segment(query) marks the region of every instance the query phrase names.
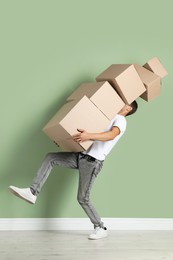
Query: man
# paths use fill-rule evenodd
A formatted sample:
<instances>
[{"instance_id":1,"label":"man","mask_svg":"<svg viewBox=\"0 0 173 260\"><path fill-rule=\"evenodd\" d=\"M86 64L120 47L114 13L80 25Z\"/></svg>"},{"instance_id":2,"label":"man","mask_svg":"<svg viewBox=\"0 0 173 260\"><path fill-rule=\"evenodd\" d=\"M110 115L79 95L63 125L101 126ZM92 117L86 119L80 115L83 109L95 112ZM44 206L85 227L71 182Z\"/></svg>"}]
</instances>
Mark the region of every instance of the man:
<instances>
[{"instance_id":1,"label":"man","mask_svg":"<svg viewBox=\"0 0 173 260\"><path fill-rule=\"evenodd\" d=\"M132 104L128 105L126 104L119 112L110 122L104 132L98 133L89 133L82 129L77 129L79 133L72 136L75 141L79 143L89 140L95 140L91 146L87 151L81 152L64 152L48 153L45 158L35 177L32 182L31 186L28 188L19 188L14 186L10 186L9 189L12 193L21 198L32 204L36 202L37 197L40 192L43 185L47 179L54 165L62 166L79 170L79 181L77 199L79 203L82 207L94 225L94 232L90 234L88 238L93 240L102 238L107 236L107 229L102 221L100 217L91 203L89 197L92 185L94 181L101 169L104 161L106 157L113 147L121 137L124 133L126 129L126 121L125 117L132 114L136 111L138 106L135 100Z\"/></svg>"}]
</instances>

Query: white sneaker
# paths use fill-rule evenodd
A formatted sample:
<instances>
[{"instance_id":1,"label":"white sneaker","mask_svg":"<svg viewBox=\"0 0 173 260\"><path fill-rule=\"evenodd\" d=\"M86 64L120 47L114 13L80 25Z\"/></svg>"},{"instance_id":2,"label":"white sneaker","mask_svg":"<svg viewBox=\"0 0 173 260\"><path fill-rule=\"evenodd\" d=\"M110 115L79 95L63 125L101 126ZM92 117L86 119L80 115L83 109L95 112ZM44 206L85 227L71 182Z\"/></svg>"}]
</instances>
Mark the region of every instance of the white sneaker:
<instances>
[{"instance_id":1,"label":"white sneaker","mask_svg":"<svg viewBox=\"0 0 173 260\"><path fill-rule=\"evenodd\" d=\"M9 190L15 195L32 204L35 204L37 197L38 196L33 195L30 189L31 188L20 188L13 186L9 186Z\"/></svg>"},{"instance_id":2,"label":"white sneaker","mask_svg":"<svg viewBox=\"0 0 173 260\"><path fill-rule=\"evenodd\" d=\"M90 234L88 238L92 240L100 239L108 236L107 229L105 228L97 227L93 230L95 231L91 234Z\"/></svg>"}]
</instances>

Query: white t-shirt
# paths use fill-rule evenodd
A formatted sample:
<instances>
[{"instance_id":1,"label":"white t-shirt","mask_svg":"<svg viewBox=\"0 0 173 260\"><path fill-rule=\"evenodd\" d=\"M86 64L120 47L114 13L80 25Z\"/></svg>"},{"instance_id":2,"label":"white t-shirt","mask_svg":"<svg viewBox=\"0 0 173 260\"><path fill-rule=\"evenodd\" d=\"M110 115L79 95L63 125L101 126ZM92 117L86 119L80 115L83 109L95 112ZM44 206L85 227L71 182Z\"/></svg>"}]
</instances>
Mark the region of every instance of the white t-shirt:
<instances>
[{"instance_id":1,"label":"white t-shirt","mask_svg":"<svg viewBox=\"0 0 173 260\"><path fill-rule=\"evenodd\" d=\"M117 114L110 122L108 126L104 129L104 132L109 131L111 130L113 126L117 126L120 130L120 134L113 139L114 140L104 141L94 141L90 148L83 152L81 153L87 154L99 160L105 160L105 158L124 133L126 129L127 122L125 117L121 115Z\"/></svg>"}]
</instances>

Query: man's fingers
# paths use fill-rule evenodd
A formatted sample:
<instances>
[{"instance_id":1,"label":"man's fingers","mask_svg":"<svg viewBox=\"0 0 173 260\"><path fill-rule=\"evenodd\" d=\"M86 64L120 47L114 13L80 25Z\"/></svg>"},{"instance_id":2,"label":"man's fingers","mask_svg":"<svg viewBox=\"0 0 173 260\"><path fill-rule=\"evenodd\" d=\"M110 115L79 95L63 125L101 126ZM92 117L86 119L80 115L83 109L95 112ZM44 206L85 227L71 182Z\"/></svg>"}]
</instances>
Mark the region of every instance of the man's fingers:
<instances>
[{"instance_id":1,"label":"man's fingers","mask_svg":"<svg viewBox=\"0 0 173 260\"><path fill-rule=\"evenodd\" d=\"M77 142L81 142L81 138L79 137L74 138L72 139Z\"/></svg>"},{"instance_id":2,"label":"man's fingers","mask_svg":"<svg viewBox=\"0 0 173 260\"><path fill-rule=\"evenodd\" d=\"M82 140L80 138L76 138L75 137L74 141L78 142Z\"/></svg>"},{"instance_id":3,"label":"man's fingers","mask_svg":"<svg viewBox=\"0 0 173 260\"><path fill-rule=\"evenodd\" d=\"M82 141L81 133L77 133L79 134L76 134L72 136L73 140L79 143L79 142L83 142ZM80 130L82 129L77 129Z\"/></svg>"},{"instance_id":4,"label":"man's fingers","mask_svg":"<svg viewBox=\"0 0 173 260\"><path fill-rule=\"evenodd\" d=\"M82 134L76 134L71 137L75 138L80 138L80 135Z\"/></svg>"}]
</instances>

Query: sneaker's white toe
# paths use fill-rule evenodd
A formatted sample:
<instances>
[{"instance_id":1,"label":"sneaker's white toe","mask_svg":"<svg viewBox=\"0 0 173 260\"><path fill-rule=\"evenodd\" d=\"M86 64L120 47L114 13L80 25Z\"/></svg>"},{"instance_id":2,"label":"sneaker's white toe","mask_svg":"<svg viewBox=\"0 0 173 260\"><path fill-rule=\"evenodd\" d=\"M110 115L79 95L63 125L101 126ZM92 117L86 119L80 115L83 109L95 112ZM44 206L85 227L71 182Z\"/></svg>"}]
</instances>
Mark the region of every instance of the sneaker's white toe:
<instances>
[{"instance_id":1,"label":"sneaker's white toe","mask_svg":"<svg viewBox=\"0 0 173 260\"><path fill-rule=\"evenodd\" d=\"M35 204L37 197L34 195L32 193L30 189L31 188L20 188L13 186L9 186L9 188L10 192L11 192L15 195L24 200L32 204Z\"/></svg>"},{"instance_id":2,"label":"sneaker's white toe","mask_svg":"<svg viewBox=\"0 0 173 260\"><path fill-rule=\"evenodd\" d=\"M88 239L93 240L95 240L103 238L108 236L107 229L102 228L98 227L95 228L93 233L89 235Z\"/></svg>"}]
</instances>

